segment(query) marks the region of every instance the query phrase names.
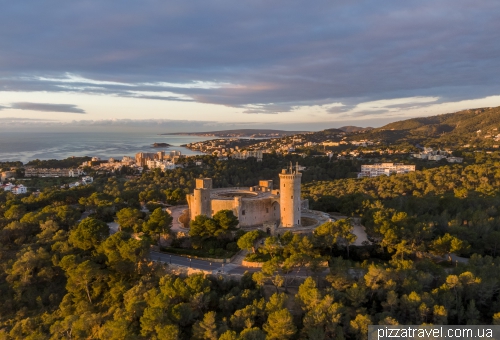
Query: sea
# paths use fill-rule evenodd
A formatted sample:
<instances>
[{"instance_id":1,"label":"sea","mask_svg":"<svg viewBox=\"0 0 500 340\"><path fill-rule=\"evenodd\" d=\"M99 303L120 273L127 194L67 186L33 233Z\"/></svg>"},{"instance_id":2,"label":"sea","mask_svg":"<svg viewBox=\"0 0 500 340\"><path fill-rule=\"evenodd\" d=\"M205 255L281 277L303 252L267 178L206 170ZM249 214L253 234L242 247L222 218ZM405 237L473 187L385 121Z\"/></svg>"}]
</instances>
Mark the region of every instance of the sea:
<instances>
[{"instance_id":1,"label":"sea","mask_svg":"<svg viewBox=\"0 0 500 340\"><path fill-rule=\"evenodd\" d=\"M79 157L83 156L98 157L105 159L114 158L118 160L125 156L133 156L139 152L155 152L163 150L167 151L178 150L184 155L197 155L202 153L191 150L180 145L211 139L210 137L204 137L184 135L163 135L143 133L103 132L74 132L68 133L60 132L56 133L44 132L27 132L23 133L1 131L0 136L0 161L19 161L26 163L31 160L63 159L74 156ZM152 143L169 143L171 147L152 148Z\"/></svg>"}]
</instances>

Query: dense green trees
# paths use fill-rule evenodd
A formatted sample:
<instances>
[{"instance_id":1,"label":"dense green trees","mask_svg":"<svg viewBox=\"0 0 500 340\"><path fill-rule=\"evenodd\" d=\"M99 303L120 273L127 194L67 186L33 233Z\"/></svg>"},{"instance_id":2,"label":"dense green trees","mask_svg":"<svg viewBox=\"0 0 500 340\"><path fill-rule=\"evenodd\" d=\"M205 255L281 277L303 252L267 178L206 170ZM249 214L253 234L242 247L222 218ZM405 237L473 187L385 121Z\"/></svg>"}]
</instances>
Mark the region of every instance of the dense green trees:
<instances>
[{"instance_id":1,"label":"dense green trees","mask_svg":"<svg viewBox=\"0 0 500 340\"><path fill-rule=\"evenodd\" d=\"M310 198L312 207L360 216L374 245L346 248L352 241L353 219L342 219L319 226L313 235L285 234L266 238L249 257L263 263L262 271L242 276L240 281L200 275L187 277L174 275L162 264L151 262L148 258L151 240L168 233L173 219L162 209L155 208L150 214L139 211L141 204L161 200L180 203L199 176L212 176L217 186L254 184L257 178L273 178L284 160L272 158L265 164L249 161L221 162L207 156L204 169L187 165L170 173L152 172L130 180L122 177L96 178L95 185L68 189L46 189L38 196L18 196L0 191L0 338L13 339L272 339L362 339L369 324L433 324L500 323L500 257L500 222L499 207L500 163L486 160L484 164L447 166L404 175L359 180L343 179L332 182L316 182L304 185L304 196ZM252 249L259 233L236 231L237 219L230 211L223 211L210 218L200 217L191 225L191 238L174 238L173 242L184 242L214 253L239 246ZM327 163L318 158L303 160L312 171L303 173L306 181L344 177L355 163ZM471 257L452 266L440 257L451 253ZM111 235L106 223L114 219L122 229Z\"/></svg>"},{"instance_id":2,"label":"dense green trees","mask_svg":"<svg viewBox=\"0 0 500 340\"><path fill-rule=\"evenodd\" d=\"M115 221L119 224L121 230L139 232L141 231L143 214L137 209L131 208L124 208L116 213L116 217Z\"/></svg>"},{"instance_id":3,"label":"dense green trees","mask_svg":"<svg viewBox=\"0 0 500 340\"><path fill-rule=\"evenodd\" d=\"M356 235L353 234L353 227L352 223L350 219L340 219L334 222L327 222L321 225L315 229L314 234L319 241L321 243L332 250L335 245L340 245L346 248L347 252L347 256L349 257L349 247L356 239Z\"/></svg>"},{"instance_id":4,"label":"dense green trees","mask_svg":"<svg viewBox=\"0 0 500 340\"><path fill-rule=\"evenodd\" d=\"M81 221L76 228L71 231L68 239L71 244L80 249L85 250L89 250L100 244L103 241L109 236L109 228L107 224L99 220L89 217Z\"/></svg>"},{"instance_id":5,"label":"dense green trees","mask_svg":"<svg viewBox=\"0 0 500 340\"><path fill-rule=\"evenodd\" d=\"M312 208L327 211L335 211L350 216L357 215L362 217L362 222L367 228L373 240L380 240L382 245L391 251L408 249L412 253L431 250L437 246L433 241L448 234L455 238L456 245L462 241L462 246L455 249L458 254L467 255L474 253L496 255L498 251L496 232L500 232L500 216L497 208L500 203L500 196L497 189L500 185L500 162L489 162L488 163L465 166L459 165L447 166L410 173L405 175L385 176L355 180L347 179L330 182L320 182L303 185L303 195L311 200Z\"/></svg>"},{"instance_id":6,"label":"dense green trees","mask_svg":"<svg viewBox=\"0 0 500 340\"><path fill-rule=\"evenodd\" d=\"M196 249L202 249L209 250L210 254L221 255L225 249L234 253L237 249L236 242L241 233L234 233L239 222L231 210L222 210L218 212L211 218L201 215L197 216L190 224L189 236L192 246Z\"/></svg>"},{"instance_id":7,"label":"dense green trees","mask_svg":"<svg viewBox=\"0 0 500 340\"><path fill-rule=\"evenodd\" d=\"M260 234L258 230L257 230L245 233L242 237L240 237L237 243L239 248L241 249L252 250L253 253L255 253L255 243L260 236Z\"/></svg>"},{"instance_id":8,"label":"dense green trees","mask_svg":"<svg viewBox=\"0 0 500 340\"><path fill-rule=\"evenodd\" d=\"M153 212L149 217L146 222L143 223L142 230L147 234L152 235L157 234L158 244L160 246L160 238L162 234L166 234L170 232L170 228L172 227L172 220L173 220L171 216L168 212L161 208L156 208Z\"/></svg>"}]
</instances>

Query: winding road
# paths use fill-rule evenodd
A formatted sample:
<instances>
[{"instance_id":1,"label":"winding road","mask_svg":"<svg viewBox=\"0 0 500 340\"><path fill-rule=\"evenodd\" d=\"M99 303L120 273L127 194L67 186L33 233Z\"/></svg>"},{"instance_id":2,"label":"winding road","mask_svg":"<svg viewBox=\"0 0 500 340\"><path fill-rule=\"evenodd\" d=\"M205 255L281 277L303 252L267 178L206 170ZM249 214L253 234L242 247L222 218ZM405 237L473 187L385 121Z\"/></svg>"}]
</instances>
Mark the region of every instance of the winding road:
<instances>
[{"instance_id":1,"label":"winding road","mask_svg":"<svg viewBox=\"0 0 500 340\"><path fill-rule=\"evenodd\" d=\"M248 252L243 250L236 255L230 263L210 262L210 261L159 252L157 251L150 251L150 260L156 261L177 266L210 272L215 275L219 274L228 275L242 275L246 272L254 273L260 271L260 268L248 267L242 265L242 261ZM172 231L177 232L182 232L186 233L189 229L184 228L178 220L184 210L187 209L187 206L175 206L167 209L173 218ZM358 237L354 245L362 245L363 241L368 241L366 232L361 224L355 224L353 233ZM298 268L283 276L290 278L303 278L309 276L308 272L302 268ZM115 222L110 222L108 225L110 229L110 234L116 233L120 226ZM468 259L462 258L452 255L454 263L456 261L463 263L467 263ZM325 272L330 269L325 269Z\"/></svg>"}]
</instances>

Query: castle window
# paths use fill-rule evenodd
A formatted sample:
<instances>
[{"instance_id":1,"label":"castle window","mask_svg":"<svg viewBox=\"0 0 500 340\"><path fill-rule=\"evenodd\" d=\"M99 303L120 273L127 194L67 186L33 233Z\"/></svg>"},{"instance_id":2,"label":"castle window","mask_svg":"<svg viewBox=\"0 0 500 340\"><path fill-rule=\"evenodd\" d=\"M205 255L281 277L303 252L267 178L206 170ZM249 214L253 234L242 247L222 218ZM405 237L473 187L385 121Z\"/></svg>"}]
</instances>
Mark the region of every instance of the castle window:
<instances>
[{"instance_id":1,"label":"castle window","mask_svg":"<svg viewBox=\"0 0 500 340\"><path fill-rule=\"evenodd\" d=\"M267 207L266 209L266 213L269 213L269 209Z\"/></svg>"},{"instance_id":2,"label":"castle window","mask_svg":"<svg viewBox=\"0 0 500 340\"><path fill-rule=\"evenodd\" d=\"M214 210L212 210L212 216L214 214Z\"/></svg>"},{"instance_id":3,"label":"castle window","mask_svg":"<svg viewBox=\"0 0 500 340\"><path fill-rule=\"evenodd\" d=\"M300 220L298 220L298 224L300 224Z\"/></svg>"},{"instance_id":4,"label":"castle window","mask_svg":"<svg viewBox=\"0 0 500 340\"><path fill-rule=\"evenodd\" d=\"M293 199L293 195L292 194L291 199Z\"/></svg>"},{"instance_id":5,"label":"castle window","mask_svg":"<svg viewBox=\"0 0 500 340\"><path fill-rule=\"evenodd\" d=\"M276 206L272 207L275 209L273 210L276 210Z\"/></svg>"},{"instance_id":6,"label":"castle window","mask_svg":"<svg viewBox=\"0 0 500 340\"><path fill-rule=\"evenodd\" d=\"M286 211L286 208L283 208L283 211Z\"/></svg>"},{"instance_id":7,"label":"castle window","mask_svg":"<svg viewBox=\"0 0 500 340\"><path fill-rule=\"evenodd\" d=\"M283 184L283 188L284 187L287 185Z\"/></svg>"},{"instance_id":8,"label":"castle window","mask_svg":"<svg viewBox=\"0 0 500 340\"><path fill-rule=\"evenodd\" d=\"M242 215L245 215L245 210L242 210Z\"/></svg>"}]
</instances>

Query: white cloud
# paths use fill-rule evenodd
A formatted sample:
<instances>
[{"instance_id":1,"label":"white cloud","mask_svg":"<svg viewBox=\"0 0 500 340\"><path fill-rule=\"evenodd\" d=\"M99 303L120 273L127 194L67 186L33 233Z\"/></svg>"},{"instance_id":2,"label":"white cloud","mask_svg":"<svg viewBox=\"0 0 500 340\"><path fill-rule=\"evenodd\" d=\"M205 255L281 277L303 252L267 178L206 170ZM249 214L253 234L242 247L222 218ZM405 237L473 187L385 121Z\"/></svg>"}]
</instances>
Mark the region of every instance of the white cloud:
<instances>
[{"instance_id":1,"label":"white cloud","mask_svg":"<svg viewBox=\"0 0 500 340\"><path fill-rule=\"evenodd\" d=\"M204 81L194 81L190 83L176 83L164 82L142 83L137 84L143 86L167 87L172 88L195 89L210 89L227 88L231 87L232 88L242 87L240 85L236 85L229 83L208 82Z\"/></svg>"},{"instance_id":2,"label":"white cloud","mask_svg":"<svg viewBox=\"0 0 500 340\"><path fill-rule=\"evenodd\" d=\"M130 83L111 81L107 81L91 79L67 72L63 77L53 78L55 77L45 77L41 76L35 77L22 77L23 80L33 80L45 82L68 83L80 84L101 85L133 87L140 87L144 86L155 87L179 88L186 89L207 89L230 88L238 88L242 86L229 83L219 82L201 81L195 80L191 82L185 83L159 82L152 82ZM77 90L92 89L106 89L101 87L68 87L68 88ZM55 85L61 87L65 87L62 85Z\"/></svg>"},{"instance_id":3,"label":"white cloud","mask_svg":"<svg viewBox=\"0 0 500 340\"><path fill-rule=\"evenodd\" d=\"M167 91L127 91L131 96L140 98L143 97L156 97L168 99L191 100L189 101L194 100L192 97L185 95L171 92Z\"/></svg>"},{"instance_id":4,"label":"white cloud","mask_svg":"<svg viewBox=\"0 0 500 340\"><path fill-rule=\"evenodd\" d=\"M123 86L132 87L136 85L121 82L107 81L95 80L86 78L76 75L69 73L65 73L65 78L55 78L41 77L27 78L30 80L36 80L49 82L68 83L80 83L85 84L102 85L106 85Z\"/></svg>"}]
</instances>

